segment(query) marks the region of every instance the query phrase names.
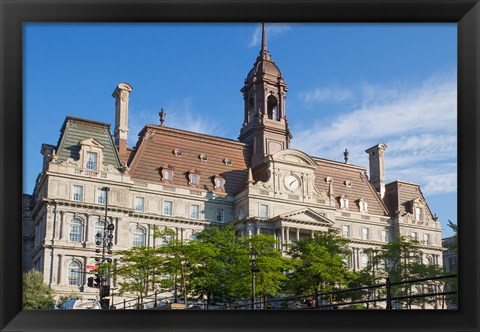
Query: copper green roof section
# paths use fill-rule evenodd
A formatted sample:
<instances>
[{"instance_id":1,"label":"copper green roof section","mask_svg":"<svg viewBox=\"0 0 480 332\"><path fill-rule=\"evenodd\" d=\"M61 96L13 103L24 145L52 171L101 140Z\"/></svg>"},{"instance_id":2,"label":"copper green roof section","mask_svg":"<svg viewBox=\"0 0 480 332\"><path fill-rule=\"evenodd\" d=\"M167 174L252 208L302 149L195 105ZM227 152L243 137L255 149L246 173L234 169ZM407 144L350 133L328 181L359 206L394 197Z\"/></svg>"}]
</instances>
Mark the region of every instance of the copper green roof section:
<instances>
[{"instance_id":1,"label":"copper green roof section","mask_svg":"<svg viewBox=\"0 0 480 332\"><path fill-rule=\"evenodd\" d=\"M79 142L92 138L94 139L104 146L103 153L103 166L112 165L117 168L121 167L119 157L110 132L110 124L88 120L76 118L68 116L65 120L61 130L61 135L57 147L57 156L60 161L66 160L71 157L74 161L79 160L79 155L80 147Z\"/></svg>"}]
</instances>

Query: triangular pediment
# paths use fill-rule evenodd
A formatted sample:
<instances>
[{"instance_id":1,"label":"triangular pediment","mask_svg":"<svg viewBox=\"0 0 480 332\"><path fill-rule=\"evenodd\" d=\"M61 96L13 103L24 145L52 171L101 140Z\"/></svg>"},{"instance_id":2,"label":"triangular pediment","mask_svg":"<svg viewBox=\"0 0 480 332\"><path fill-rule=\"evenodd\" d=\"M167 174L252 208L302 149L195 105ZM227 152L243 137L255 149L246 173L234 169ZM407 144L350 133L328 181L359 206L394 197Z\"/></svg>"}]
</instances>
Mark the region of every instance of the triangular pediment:
<instances>
[{"instance_id":1,"label":"triangular pediment","mask_svg":"<svg viewBox=\"0 0 480 332\"><path fill-rule=\"evenodd\" d=\"M90 139L83 140L79 142L79 145L84 146L89 146L96 147L102 149L104 148L104 146L96 140L93 138L88 138Z\"/></svg>"},{"instance_id":2,"label":"triangular pediment","mask_svg":"<svg viewBox=\"0 0 480 332\"><path fill-rule=\"evenodd\" d=\"M334 222L326 217L322 214L315 211L311 209L307 208L308 209L304 209L297 211L288 213L277 216L276 218L280 219L284 221L288 221L306 223L315 224L330 225L334 225Z\"/></svg>"}]
</instances>

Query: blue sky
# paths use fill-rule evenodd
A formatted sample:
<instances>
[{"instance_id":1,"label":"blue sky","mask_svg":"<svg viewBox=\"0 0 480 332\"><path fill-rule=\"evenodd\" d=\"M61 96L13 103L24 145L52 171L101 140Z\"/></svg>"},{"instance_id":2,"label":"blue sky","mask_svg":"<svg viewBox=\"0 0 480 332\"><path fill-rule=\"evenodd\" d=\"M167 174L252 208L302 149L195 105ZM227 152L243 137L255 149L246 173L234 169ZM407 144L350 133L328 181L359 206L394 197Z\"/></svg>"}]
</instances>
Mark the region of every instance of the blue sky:
<instances>
[{"instance_id":1,"label":"blue sky","mask_svg":"<svg viewBox=\"0 0 480 332\"><path fill-rule=\"evenodd\" d=\"M350 151L349 163L368 167L367 148L379 143L386 143L385 168L387 183L397 179L420 184L432 211L438 215L444 227L444 237L453 234L446 224L449 219L457 223L457 128L456 53L457 33L455 24L283 24L267 24L267 39L269 51L282 73L288 86L286 112L293 136L292 147L321 158L342 161L345 147ZM129 82L133 87L129 109L129 146L135 145L138 131L147 123L159 124L158 113L162 107L167 113L165 125L172 127L236 139L243 120L243 98L239 90L260 49L261 24L49 24L26 24L24 32L24 192L31 193L42 162L40 151L41 143L56 144L63 121L67 115L114 124L114 100L111 95L119 82Z\"/></svg>"}]
</instances>

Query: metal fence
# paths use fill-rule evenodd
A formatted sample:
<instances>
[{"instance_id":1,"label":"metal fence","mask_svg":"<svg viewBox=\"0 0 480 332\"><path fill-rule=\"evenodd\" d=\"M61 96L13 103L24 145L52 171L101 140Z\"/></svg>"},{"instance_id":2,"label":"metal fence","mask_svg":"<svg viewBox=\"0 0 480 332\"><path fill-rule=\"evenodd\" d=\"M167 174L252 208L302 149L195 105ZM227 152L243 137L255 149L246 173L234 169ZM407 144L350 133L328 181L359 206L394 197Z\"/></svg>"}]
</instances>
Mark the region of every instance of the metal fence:
<instances>
[{"instance_id":1,"label":"metal fence","mask_svg":"<svg viewBox=\"0 0 480 332\"><path fill-rule=\"evenodd\" d=\"M316 309L320 310L341 309L398 309L411 308L411 306L423 306L429 302L434 308L439 306L439 301L443 305L447 302L454 303L458 291L449 287L447 282L435 283L437 281L456 278L456 274L415 279L393 282L387 277L384 283L361 287L335 290L328 292L318 292L300 295L274 298L256 302L252 305L256 309ZM157 293L143 298L143 306L139 298L121 302L114 305L117 309L146 309L160 307L177 302L173 296L159 298ZM210 306L211 309L251 309L252 304L249 300L236 303L223 303ZM204 305L194 305L194 309L205 309Z\"/></svg>"}]
</instances>

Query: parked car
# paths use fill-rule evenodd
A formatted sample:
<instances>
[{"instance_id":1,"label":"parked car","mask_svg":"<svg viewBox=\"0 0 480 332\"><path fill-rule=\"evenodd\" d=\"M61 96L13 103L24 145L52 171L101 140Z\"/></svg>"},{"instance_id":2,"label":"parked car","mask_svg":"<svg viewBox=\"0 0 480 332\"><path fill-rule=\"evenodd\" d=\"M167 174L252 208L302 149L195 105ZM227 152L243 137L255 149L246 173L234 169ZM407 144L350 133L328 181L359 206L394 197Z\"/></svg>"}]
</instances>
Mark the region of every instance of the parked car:
<instances>
[{"instance_id":1,"label":"parked car","mask_svg":"<svg viewBox=\"0 0 480 332\"><path fill-rule=\"evenodd\" d=\"M99 302L95 299L84 299L72 298L65 301L57 306L57 309L65 310L78 309L101 309L101 306Z\"/></svg>"}]
</instances>

